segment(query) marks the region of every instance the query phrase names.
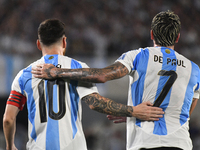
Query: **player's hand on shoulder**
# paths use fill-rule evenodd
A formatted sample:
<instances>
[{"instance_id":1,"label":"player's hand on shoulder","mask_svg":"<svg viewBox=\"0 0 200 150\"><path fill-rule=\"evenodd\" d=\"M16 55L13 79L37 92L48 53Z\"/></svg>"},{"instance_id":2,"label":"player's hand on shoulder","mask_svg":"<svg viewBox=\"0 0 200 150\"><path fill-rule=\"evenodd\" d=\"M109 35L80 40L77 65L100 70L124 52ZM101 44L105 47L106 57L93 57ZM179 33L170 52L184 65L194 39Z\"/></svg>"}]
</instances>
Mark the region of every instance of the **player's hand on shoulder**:
<instances>
[{"instance_id":1,"label":"player's hand on shoulder","mask_svg":"<svg viewBox=\"0 0 200 150\"><path fill-rule=\"evenodd\" d=\"M31 73L32 73L34 77L39 78L50 79L54 79L56 76L56 70L57 68L52 64L39 64L37 65L32 67L32 69Z\"/></svg>"}]
</instances>

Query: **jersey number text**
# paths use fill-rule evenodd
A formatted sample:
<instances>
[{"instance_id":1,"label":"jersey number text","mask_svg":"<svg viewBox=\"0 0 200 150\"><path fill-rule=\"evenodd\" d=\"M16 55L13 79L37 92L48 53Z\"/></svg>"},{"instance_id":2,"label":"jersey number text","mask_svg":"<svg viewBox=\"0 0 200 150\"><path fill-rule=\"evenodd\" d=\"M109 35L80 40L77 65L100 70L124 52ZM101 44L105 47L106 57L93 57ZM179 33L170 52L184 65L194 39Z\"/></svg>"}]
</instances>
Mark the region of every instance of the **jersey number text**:
<instances>
[{"instance_id":1,"label":"jersey number text","mask_svg":"<svg viewBox=\"0 0 200 150\"><path fill-rule=\"evenodd\" d=\"M49 102L48 103L49 108L48 110L49 116L51 119L58 120L62 118L65 114L66 113L65 98L65 82L61 79L57 79L55 80L48 80L47 83L47 94ZM39 84L38 86L39 98L39 107L41 123L46 122L47 122L46 106L45 95L45 83L43 79ZM54 85L58 85L58 98L59 102L58 101L59 106L59 110L58 112L54 112L53 107L53 93L57 91L53 91L53 87Z\"/></svg>"},{"instance_id":2,"label":"jersey number text","mask_svg":"<svg viewBox=\"0 0 200 150\"><path fill-rule=\"evenodd\" d=\"M158 75L163 76L169 76L169 78L165 84L161 92L155 101L153 106L158 107L159 107L164 100L170 89L177 78L177 73L175 71L171 71L161 70L158 72Z\"/></svg>"}]
</instances>

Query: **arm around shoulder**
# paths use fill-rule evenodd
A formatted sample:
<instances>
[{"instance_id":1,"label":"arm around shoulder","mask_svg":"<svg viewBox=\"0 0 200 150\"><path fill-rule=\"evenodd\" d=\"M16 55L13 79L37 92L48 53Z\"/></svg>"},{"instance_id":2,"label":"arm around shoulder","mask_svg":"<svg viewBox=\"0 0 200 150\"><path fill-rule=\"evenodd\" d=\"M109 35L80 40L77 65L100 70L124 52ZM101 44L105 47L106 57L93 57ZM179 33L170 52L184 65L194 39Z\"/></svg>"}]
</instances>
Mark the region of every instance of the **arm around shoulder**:
<instances>
[{"instance_id":1,"label":"arm around shoulder","mask_svg":"<svg viewBox=\"0 0 200 150\"><path fill-rule=\"evenodd\" d=\"M121 63L119 62L117 62L105 68L89 68L71 69L57 68L51 64L41 64L34 68L32 68L32 72L34 75L34 77L41 78L49 79L58 78L62 78L76 80L89 82L98 83L104 83L110 80L112 80L120 78L128 74L129 72L127 68Z\"/></svg>"}]
</instances>

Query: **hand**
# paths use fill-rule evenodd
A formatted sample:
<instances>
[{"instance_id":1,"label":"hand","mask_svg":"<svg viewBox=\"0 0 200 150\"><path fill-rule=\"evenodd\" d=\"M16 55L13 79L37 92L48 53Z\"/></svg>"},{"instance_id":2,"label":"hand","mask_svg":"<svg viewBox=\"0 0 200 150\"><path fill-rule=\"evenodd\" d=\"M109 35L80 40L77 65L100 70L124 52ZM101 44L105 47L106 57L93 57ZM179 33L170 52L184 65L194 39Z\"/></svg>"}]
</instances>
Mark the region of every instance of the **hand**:
<instances>
[{"instance_id":1,"label":"hand","mask_svg":"<svg viewBox=\"0 0 200 150\"><path fill-rule=\"evenodd\" d=\"M52 79L56 78L56 70L59 68L57 68L52 64L38 64L40 65L36 65L36 67L32 67L32 71L30 72L35 76L33 77L39 78Z\"/></svg>"},{"instance_id":2,"label":"hand","mask_svg":"<svg viewBox=\"0 0 200 150\"><path fill-rule=\"evenodd\" d=\"M117 123L121 123L126 122L126 117L119 117L111 115L107 115L108 120L115 120L112 122Z\"/></svg>"},{"instance_id":3,"label":"hand","mask_svg":"<svg viewBox=\"0 0 200 150\"><path fill-rule=\"evenodd\" d=\"M133 116L137 118L138 119L148 121L156 121L163 117L164 111L163 112L162 108L156 107L152 107L153 105L152 103L148 101L149 102L144 102L134 107L133 108Z\"/></svg>"}]
</instances>

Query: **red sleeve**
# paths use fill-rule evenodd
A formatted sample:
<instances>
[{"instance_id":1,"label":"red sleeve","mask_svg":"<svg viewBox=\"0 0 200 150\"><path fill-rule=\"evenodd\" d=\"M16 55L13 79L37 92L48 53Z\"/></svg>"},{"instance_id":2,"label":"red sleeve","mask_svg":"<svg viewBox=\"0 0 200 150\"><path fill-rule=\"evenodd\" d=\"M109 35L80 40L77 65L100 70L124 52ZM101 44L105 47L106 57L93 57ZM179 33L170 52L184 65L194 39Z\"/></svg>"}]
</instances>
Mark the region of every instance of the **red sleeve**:
<instances>
[{"instance_id":1,"label":"red sleeve","mask_svg":"<svg viewBox=\"0 0 200 150\"><path fill-rule=\"evenodd\" d=\"M26 102L27 101L25 96L20 93L19 93L15 91L11 91L10 94L10 95L7 101L7 104L9 104L13 105L17 107L22 111L24 106Z\"/></svg>"}]
</instances>

